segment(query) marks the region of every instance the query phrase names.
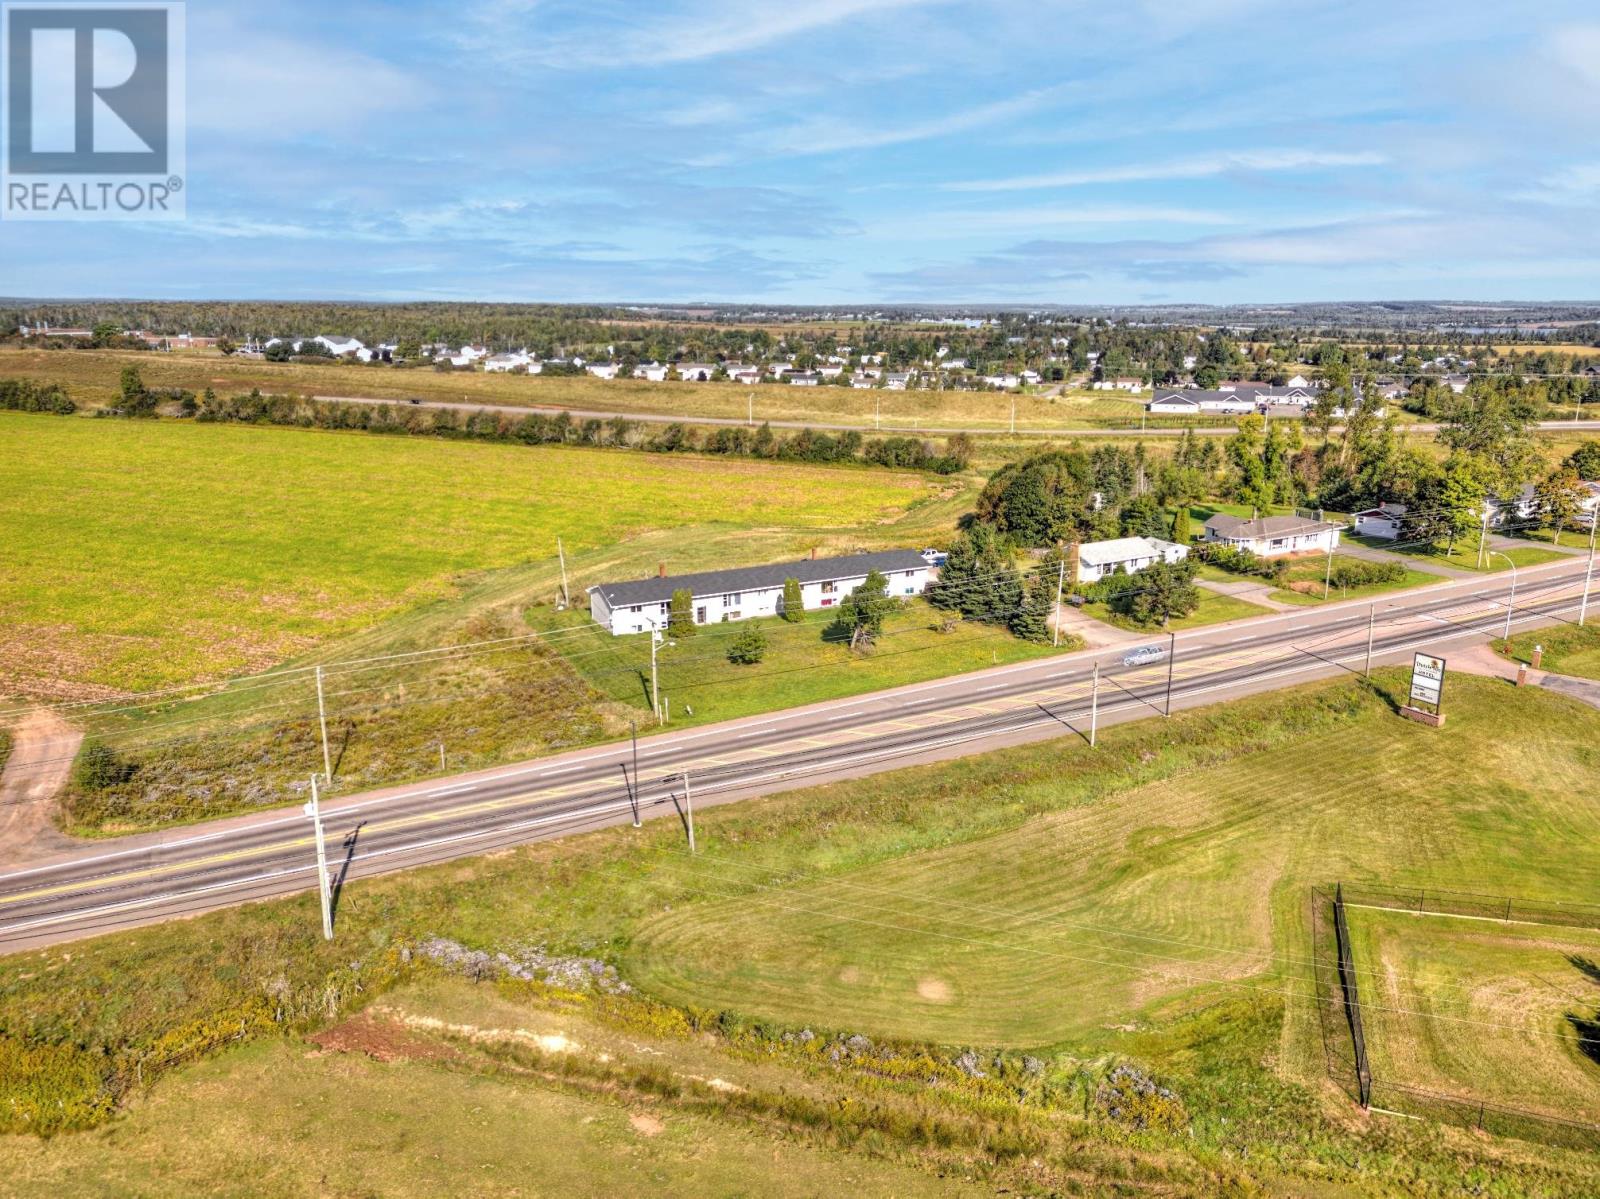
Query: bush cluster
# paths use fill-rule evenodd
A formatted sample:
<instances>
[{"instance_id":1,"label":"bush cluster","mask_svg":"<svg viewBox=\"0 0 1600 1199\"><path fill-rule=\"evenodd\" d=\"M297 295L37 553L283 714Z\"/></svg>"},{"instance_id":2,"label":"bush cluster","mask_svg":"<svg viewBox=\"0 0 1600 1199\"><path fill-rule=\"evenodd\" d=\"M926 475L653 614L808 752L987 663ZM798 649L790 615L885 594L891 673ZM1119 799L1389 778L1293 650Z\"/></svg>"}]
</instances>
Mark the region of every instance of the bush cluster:
<instances>
[{"instance_id":1,"label":"bush cluster","mask_svg":"<svg viewBox=\"0 0 1600 1199\"><path fill-rule=\"evenodd\" d=\"M29 380L15 379L0 380L0 409L25 412L70 415L76 412L77 408L60 384L38 384Z\"/></svg>"},{"instance_id":2,"label":"bush cluster","mask_svg":"<svg viewBox=\"0 0 1600 1199\"><path fill-rule=\"evenodd\" d=\"M1220 544L1203 544L1195 547L1194 553L1202 560L1227 572L1278 581L1288 573L1290 566L1286 559L1263 559L1251 551Z\"/></svg>"}]
</instances>

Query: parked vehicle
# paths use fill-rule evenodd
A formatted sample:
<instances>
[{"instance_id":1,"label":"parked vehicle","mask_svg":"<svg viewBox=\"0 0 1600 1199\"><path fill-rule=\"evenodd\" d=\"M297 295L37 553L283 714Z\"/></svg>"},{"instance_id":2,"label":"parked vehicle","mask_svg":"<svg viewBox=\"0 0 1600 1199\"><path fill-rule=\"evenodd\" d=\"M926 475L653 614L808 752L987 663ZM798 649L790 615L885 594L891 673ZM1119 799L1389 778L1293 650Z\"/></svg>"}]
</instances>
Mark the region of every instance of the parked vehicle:
<instances>
[{"instance_id":1,"label":"parked vehicle","mask_svg":"<svg viewBox=\"0 0 1600 1199\"><path fill-rule=\"evenodd\" d=\"M1130 667L1135 667L1147 665L1162 661L1166 656L1166 648L1158 646L1144 646L1131 651L1123 658L1123 665Z\"/></svg>"}]
</instances>

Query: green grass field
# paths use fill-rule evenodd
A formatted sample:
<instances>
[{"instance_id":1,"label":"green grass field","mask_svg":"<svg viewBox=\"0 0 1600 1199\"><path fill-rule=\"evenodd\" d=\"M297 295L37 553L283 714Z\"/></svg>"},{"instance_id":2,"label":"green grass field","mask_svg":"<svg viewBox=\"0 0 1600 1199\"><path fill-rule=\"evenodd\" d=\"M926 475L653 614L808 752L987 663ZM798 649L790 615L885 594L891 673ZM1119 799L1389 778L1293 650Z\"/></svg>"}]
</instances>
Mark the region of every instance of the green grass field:
<instances>
[{"instance_id":1,"label":"green grass field","mask_svg":"<svg viewBox=\"0 0 1600 1199\"><path fill-rule=\"evenodd\" d=\"M1239 598L1199 588L1200 604L1194 612L1187 616L1175 619L1163 628L1150 628L1138 624L1127 617L1113 611L1108 604L1097 602L1084 605L1082 612L1119 628L1154 634L1198 628L1228 621L1269 614L1269 609Z\"/></svg>"},{"instance_id":2,"label":"green grass field","mask_svg":"<svg viewBox=\"0 0 1600 1199\"><path fill-rule=\"evenodd\" d=\"M1474 535L1456 544L1453 552L1446 553L1447 546L1441 545L1427 547L1397 546L1394 542L1381 539L1351 537L1352 542L1460 570L1479 571L1477 537ZM1560 551L1533 545L1499 548L1490 543L1495 552L1486 556L1483 573L1505 572L1511 564L1519 568L1557 561L1564 556Z\"/></svg>"},{"instance_id":3,"label":"green grass field","mask_svg":"<svg viewBox=\"0 0 1600 1199\"><path fill-rule=\"evenodd\" d=\"M1588 834L1600 805L1588 782L1595 763L1584 729L1600 733L1600 713L1545 695L1524 703L1496 684L1462 678L1445 731L1405 725L1376 705L1344 726L1284 747L1073 803L1069 754L1054 777L1016 778L1009 790L1019 803L1054 794L1061 806L987 837L882 861L809 870L704 865L708 902L649 919L629 947L628 974L681 1003L714 1001L786 1023L825 1011L854 1028L958 1043L1048 1044L1129 1019L1157 1000L1203 988L1216 993L1235 983L1297 986L1305 951L1302 912L1310 885L1356 874L1513 893L1585 896L1584 872L1600 867L1600 846Z\"/></svg>"},{"instance_id":4,"label":"green grass field","mask_svg":"<svg viewBox=\"0 0 1600 1199\"><path fill-rule=\"evenodd\" d=\"M1378 1079L1568 1120L1600 1124L1600 1039L1595 1021L1600 995L1600 931L1349 908L1371 1070Z\"/></svg>"},{"instance_id":5,"label":"green grass field","mask_svg":"<svg viewBox=\"0 0 1600 1199\"><path fill-rule=\"evenodd\" d=\"M0 413L0 457L9 463L6 489L0 495L0 540L10 551L0 587L0 692L66 694L142 688L263 668L331 639L437 600L457 597L484 572L553 559L558 535L575 559L646 533L679 533L717 521L723 529L779 529L827 544L840 528L886 526L953 485L913 475L600 451L407 441L297 430L57 419Z\"/></svg>"},{"instance_id":6,"label":"green grass field","mask_svg":"<svg viewBox=\"0 0 1600 1199\"><path fill-rule=\"evenodd\" d=\"M531 1129L591 1114L602 1127L560 1141L579 1162L632 1144L613 1113L528 1097L521 1086L595 1087L678 1124L713 1114L705 1091L664 1093L660 1070L757 1091L814 1097L838 1120L903 1107L905 1119L856 1143L876 1157L930 1163L914 1131L932 1119L1020 1120L1027 1159L986 1178L1012 1189L1091 1190L1114 1177L1173 1194L1460 1193L1493 1176L1500 1194L1586 1194L1600 1181L1592 1156L1398 1123L1367 1126L1327 1082L1310 979L1309 888L1342 877L1420 886L1457 885L1551 899L1587 896L1600 863L1593 778L1600 713L1556 695L1464 676L1454 684L1450 726L1435 731L1399 720L1388 696L1342 681L1104 730L1098 752L1071 738L702 811L698 858L683 854L680 830L662 821L352 885L341 900L337 941L322 943L311 896L257 905L0 961L0 1113L36 1110L33 1084L13 1063L27 1045L71 1121L97 1122L104 1078L132 1078L134 1063L250 1025L318 1030L394 986L432 977L402 964L397 948L436 934L490 950L541 945L613 961L638 997L573 1009L558 995L503 991L509 1007L469 996L416 1009L445 1020L540 1031L552 1012L585 1011L653 1062L622 1086L622 1059L543 1074L516 1054L442 1068L409 1061L377 1069L357 1059L307 1059L294 1038L246 1048L163 1079L120 1123L48 1142L0 1140L7 1179L87 1188L115 1163L134 1184L166 1167L202 1185L257 1154L292 1193L302 1156L338 1182L385 1191L379 1166L331 1157L332 1146L379 1143L453 1164L503 1131L502 1109ZM1136 1133L1096 1115L1092 1096L1111 1064L1132 1060L1178 1092L1189 1117L1175 1133ZM321 1102L291 1108L296 1084L321 1097L330 1077L353 1087L346 1132L298 1156L283 1151L325 1124ZM825 1048L857 1033L889 1057L835 1064ZM727 1152L759 1190L742 1123ZM192 1112L211 1111L213 1127L188 1129ZM662 1187L687 1176L660 1161ZM955 1064L969 1047L981 1077Z\"/></svg>"}]
</instances>

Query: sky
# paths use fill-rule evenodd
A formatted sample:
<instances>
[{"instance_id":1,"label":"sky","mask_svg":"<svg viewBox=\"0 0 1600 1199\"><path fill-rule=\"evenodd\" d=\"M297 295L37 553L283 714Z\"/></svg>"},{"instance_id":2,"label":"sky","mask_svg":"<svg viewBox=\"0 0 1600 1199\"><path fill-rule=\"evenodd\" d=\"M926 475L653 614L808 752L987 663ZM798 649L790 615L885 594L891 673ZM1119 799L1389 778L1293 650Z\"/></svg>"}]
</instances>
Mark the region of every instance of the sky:
<instances>
[{"instance_id":1,"label":"sky","mask_svg":"<svg viewBox=\"0 0 1600 1199\"><path fill-rule=\"evenodd\" d=\"M0 294L18 296L651 302L1038 304L1222 303L1381 299L1600 300L1600 12L1592 1L1119 0L461 0L448 4L206 2L188 10L187 220L167 223L0 223Z\"/></svg>"}]
</instances>

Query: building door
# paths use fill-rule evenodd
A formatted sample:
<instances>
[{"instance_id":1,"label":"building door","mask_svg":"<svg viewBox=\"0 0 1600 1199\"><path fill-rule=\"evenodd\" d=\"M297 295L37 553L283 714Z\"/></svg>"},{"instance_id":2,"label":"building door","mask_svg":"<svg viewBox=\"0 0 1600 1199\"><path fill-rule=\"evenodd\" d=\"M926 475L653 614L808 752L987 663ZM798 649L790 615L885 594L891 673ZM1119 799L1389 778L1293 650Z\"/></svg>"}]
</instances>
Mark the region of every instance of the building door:
<instances>
[{"instance_id":1,"label":"building door","mask_svg":"<svg viewBox=\"0 0 1600 1199\"><path fill-rule=\"evenodd\" d=\"M705 624L707 620L707 610L705 606L700 606L696 608L696 615L695 620L697 624Z\"/></svg>"}]
</instances>

